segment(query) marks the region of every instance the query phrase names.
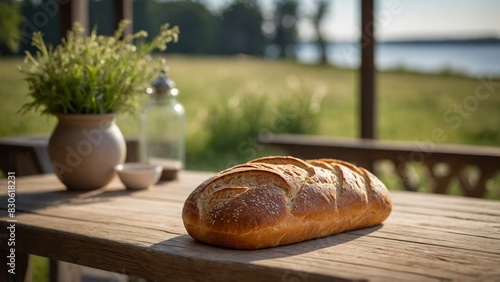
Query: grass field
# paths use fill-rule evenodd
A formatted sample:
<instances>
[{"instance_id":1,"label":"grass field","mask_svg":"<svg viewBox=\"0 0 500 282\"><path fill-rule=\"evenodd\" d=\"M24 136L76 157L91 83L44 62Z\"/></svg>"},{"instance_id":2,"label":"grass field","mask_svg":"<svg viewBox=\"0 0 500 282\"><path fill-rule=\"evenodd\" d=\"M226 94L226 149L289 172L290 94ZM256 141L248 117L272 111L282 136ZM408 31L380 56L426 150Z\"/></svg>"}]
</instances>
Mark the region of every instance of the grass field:
<instances>
[{"instance_id":1,"label":"grass field","mask_svg":"<svg viewBox=\"0 0 500 282\"><path fill-rule=\"evenodd\" d=\"M199 134L202 130L203 120L210 117L211 105L225 103L234 95L268 95L277 97L300 91L314 93L322 97L320 114L321 122L316 134L345 137L356 137L358 133L358 73L352 70L299 64L294 62L274 62L246 57L175 57L167 57L171 76L176 82L181 91L179 99L185 106L187 113L189 136ZM377 78L378 106L378 135L380 139L416 141L429 138L433 129L439 127L445 130L448 137L445 143L453 143L483 145L500 145L500 94L500 83L493 81L479 91L484 99L474 99L477 88L490 78L474 79L456 75L438 75L403 72L381 72ZM22 116L17 111L26 100L27 86L17 68L22 59L0 59L0 107L4 121L0 125L0 135L49 133L55 121L51 118L32 113ZM119 126L126 135L134 135L137 131L136 116L123 115L119 117Z\"/></svg>"},{"instance_id":2,"label":"grass field","mask_svg":"<svg viewBox=\"0 0 500 282\"><path fill-rule=\"evenodd\" d=\"M359 98L358 72L354 70L301 64L290 61L273 62L245 56L231 57L194 57L170 56L166 58L170 69L169 74L176 82L181 92L179 100L186 107L188 128L187 151L187 168L218 170L233 162L244 161L248 156L243 156L234 148L227 148L227 157L217 153L207 153L207 121L216 115L215 105L226 105L233 102L232 97L270 97L276 100L293 98L300 93L307 93L312 96L319 111L319 123L313 134L353 138L359 135ZM378 73L377 79L377 134L379 139L415 142L431 141L433 129L440 128L445 132L446 138L438 142L451 144L500 145L500 83L487 77L479 79L450 74L423 74L400 71ZM20 115L18 111L21 105L27 101L27 86L17 68L22 62L21 58L0 59L0 111L2 115L0 126L0 136L30 134L49 134L55 123L55 119L34 113ZM138 131L138 115L123 114L118 117L118 124L125 135L136 135Z\"/></svg>"}]
</instances>

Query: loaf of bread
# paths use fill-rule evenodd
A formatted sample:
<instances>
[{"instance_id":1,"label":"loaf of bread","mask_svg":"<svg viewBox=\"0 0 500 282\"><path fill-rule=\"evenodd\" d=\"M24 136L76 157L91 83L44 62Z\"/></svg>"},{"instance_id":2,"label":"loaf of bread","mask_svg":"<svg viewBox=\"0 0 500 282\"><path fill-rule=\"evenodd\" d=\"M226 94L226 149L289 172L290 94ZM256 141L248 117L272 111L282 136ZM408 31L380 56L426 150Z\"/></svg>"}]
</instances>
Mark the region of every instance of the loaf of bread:
<instances>
[{"instance_id":1,"label":"loaf of bread","mask_svg":"<svg viewBox=\"0 0 500 282\"><path fill-rule=\"evenodd\" d=\"M184 205L182 216L185 227L190 236L199 241L223 247L238 249L256 249L294 243L379 224L389 216L392 206L390 195L383 183L367 170L339 160L323 159L303 161L292 157L265 157L227 169L204 181L190 194Z\"/></svg>"}]
</instances>

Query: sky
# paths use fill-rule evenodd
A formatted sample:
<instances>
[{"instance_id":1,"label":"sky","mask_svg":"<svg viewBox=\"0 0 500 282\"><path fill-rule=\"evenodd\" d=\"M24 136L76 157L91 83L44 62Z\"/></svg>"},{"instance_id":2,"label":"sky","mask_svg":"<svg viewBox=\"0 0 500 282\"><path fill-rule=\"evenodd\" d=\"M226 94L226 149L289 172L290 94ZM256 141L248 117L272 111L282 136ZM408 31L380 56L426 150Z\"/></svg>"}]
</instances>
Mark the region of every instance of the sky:
<instances>
[{"instance_id":1,"label":"sky","mask_svg":"<svg viewBox=\"0 0 500 282\"><path fill-rule=\"evenodd\" d=\"M375 14L376 22L376 35L379 40L390 40L436 38L459 38L493 36L500 37L500 0L375 0L376 10ZM360 33L360 0L332 0L329 11L322 26L322 31L328 40L358 40ZM304 20L299 23L299 35L302 40L314 39L314 30L308 21ZM301 14L308 15L313 13L315 0L299 0L299 10ZM274 0L259 0L267 11L270 11ZM204 0L215 7L222 5L228 0Z\"/></svg>"}]
</instances>

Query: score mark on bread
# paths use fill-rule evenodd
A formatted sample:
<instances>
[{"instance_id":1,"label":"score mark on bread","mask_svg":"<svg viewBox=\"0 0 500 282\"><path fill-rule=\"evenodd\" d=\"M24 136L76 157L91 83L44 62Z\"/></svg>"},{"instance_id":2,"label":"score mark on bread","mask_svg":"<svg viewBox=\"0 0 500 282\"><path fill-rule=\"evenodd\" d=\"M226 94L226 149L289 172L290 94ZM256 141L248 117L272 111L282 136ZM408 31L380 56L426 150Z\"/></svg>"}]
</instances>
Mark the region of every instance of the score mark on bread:
<instances>
[{"instance_id":1,"label":"score mark on bread","mask_svg":"<svg viewBox=\"0 0 500 282\"><path fill-rule=\"evenodd\" d=\"M389 192L382 182L367 170L339 160L323 159L303 161L292 157L264 157L227 169L206 180L196 188L186 200L182 213L183 222L188 233L196 240L218 246L237 249L256 249L288 244L331 235L346 231L377 225L388 217L393 207Z\"/></svg>"}]
</instances>

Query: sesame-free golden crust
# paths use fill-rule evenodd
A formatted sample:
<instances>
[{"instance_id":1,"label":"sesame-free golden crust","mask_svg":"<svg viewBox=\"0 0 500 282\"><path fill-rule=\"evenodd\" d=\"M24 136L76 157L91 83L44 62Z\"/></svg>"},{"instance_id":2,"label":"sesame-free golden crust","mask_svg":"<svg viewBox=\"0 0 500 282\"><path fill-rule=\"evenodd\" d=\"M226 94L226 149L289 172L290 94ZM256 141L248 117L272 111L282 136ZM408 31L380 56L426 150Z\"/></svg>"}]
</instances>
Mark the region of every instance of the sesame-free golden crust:
<instances>
[{"instance_id":1,"label":"sesame-free golden crust","mask_svg":"<svg viewBox=\"0 0 500 282\"><path fill-rule=\"evenodd\" d=\"M367 170L339 160L325 159L303 161L292 157L265 157L227 169L206 180L196 188L186 200L182 214L185 228L195 240L223 247L238 249L256 249L294 243L315 238L323 237L346 231L377 225L388 217L393 207L389 192L382 182Z\"/></svg>"}]
</instances>

